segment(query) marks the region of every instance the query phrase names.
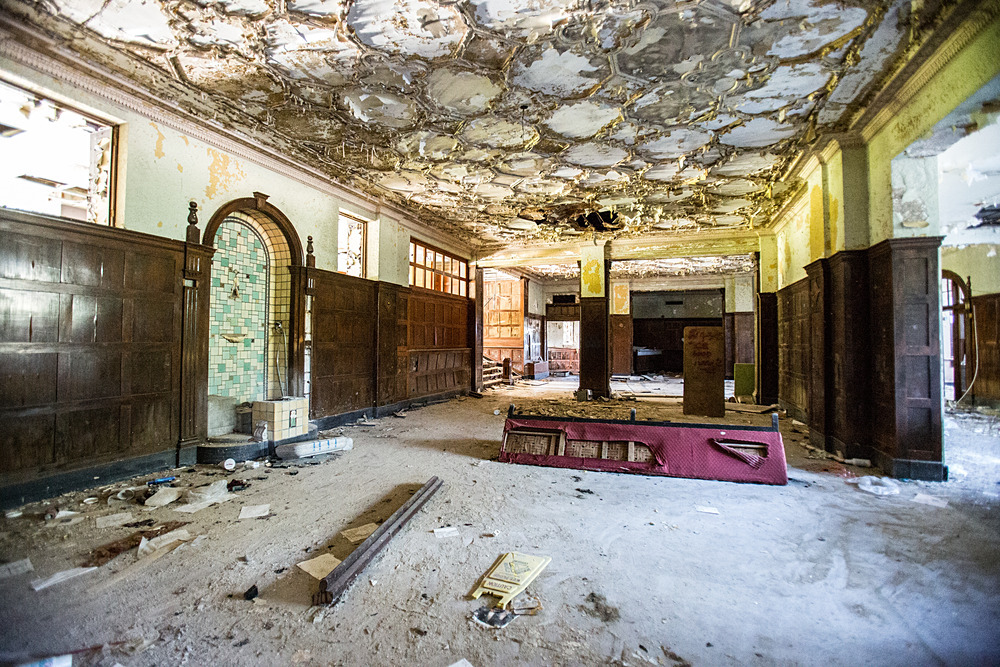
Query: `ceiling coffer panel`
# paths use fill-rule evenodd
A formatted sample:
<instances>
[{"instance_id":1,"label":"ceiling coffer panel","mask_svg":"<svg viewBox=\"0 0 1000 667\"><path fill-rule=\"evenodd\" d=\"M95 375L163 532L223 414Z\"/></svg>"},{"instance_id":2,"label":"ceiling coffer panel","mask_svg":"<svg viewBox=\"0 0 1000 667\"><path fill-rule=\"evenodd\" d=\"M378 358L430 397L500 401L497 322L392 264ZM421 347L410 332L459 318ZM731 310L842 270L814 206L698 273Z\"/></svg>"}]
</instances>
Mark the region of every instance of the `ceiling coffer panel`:
<instances>
[{"instance_id":1,"label":"ceiling coffer panel","mask_svg":"<svg viewBox=\"0 0 1000 667\"><path fill-rule=\"evenodd\" d=\"M663 0L583 3L576 0L196 0L51 0L17 5L27 20L64 39L67 47L148 87L169 85L183 110L209 118L352 186L411 209L421 219L484 249L502 243L552 242L589 233L609 238L686 233L701 227L748 229L778 206L773 180L824 120L836 120L874 74L866 70L863 47L883 16L897 16L896 3L853 0ZM836 92L838 81L851 80L850 95ZM825 109L833 95L838 109Z\"/></svg>"}]
</instances>

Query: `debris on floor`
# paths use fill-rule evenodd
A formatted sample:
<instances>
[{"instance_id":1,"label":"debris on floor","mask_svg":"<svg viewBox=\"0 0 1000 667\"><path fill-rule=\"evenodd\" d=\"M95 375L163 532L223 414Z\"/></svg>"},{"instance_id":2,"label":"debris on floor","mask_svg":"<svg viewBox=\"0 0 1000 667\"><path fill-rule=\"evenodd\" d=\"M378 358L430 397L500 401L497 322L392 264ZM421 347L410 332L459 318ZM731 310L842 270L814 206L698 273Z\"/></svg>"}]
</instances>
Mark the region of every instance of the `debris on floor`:
<instances>
[{"instance_id":1,"label":"debris on floor","mask_svg":"<svg viewBox=\"0 0 1000 667\"><path fill-rule=\"evenodd\" d=\"M432 531L438 539L442 539L452 537L458 537L460 534L458 528L453 526L448 527L437 528Z\"/></svg>"},{"instance_id":2,"label":"debris on floor","mask_svg":"<svg viewBox=\"0 0 1000 667\"><path fill-rule=\"evenodd\" d=\"M97 567L78 567L58 572L46 578L42 578L33 580L30 585L36 591L40 591L46 588L97 570Z\"/></svg>"},{"instance_id":3,"label":"debris on floor","mask_svg":"<svg viewBox=\"0 0 1000 667\"><path fill-rule=\"evenodd\" d=\"M303 442L280 445L275 450L276 455L282 460L312 457L321 454L345 451L353 449L353 440L349 437L334 437Z\"/></svg>"},{"instance_id":4,"label":"debris on floor","mask_svg":"<svg viewBox=\"0 0 1000 667\"><path fill-rule=\"evenodd\" d=\"M619 608L608 604L604 595L591 592L585 598L585 605L581 605L580 609L586 613L599 619L606 623L617 622L620 618L620 612Z\"/></svg>"},{"instance_id":5,"label":"debris on floor","mask_svg":"<svg viewBox=\"0 0 1000 667\"><path fill-rule=\"evenodd\" d=\"M29 558L25 558L20 560L0 565L0 580L16 576L33 571L33 567Z\"/></svg>"},{"instance_id":6,"label":"debris on floor","mask_svg":"<svg viewBox=\"0 0 1000 667\"><path fill-rule=\"evenodd\" d=\"M268 516L270 513L270 504L259 505L243 506L238 517L240 520L244 519L259 518Z\"/></svg>"},{"instance_id":7,"label":"debris on floor","mask_svg":"<svg viewBox=\"0 0 1000 667\"><path fill-rule=\"evenodd\" d=\"M358 544L366 539L377 530L379 524L373 523L369 523L362 526L343 530L341 533L345 538L353 544Z\"/></svg>"},{"instance_id":8,"label":"debris on floor","mask_svg":"<svg viewBox=\"0 0 1000 667\"><path fill-rule=\"evenodd\" d=\"M490 605L486 605L479 608L473 612L473 619L481 625L496 629L506 627L517 617L513 612Z\"/></svg>"},{"instance_id":9,"label":"debris on floor","mask_svg":"<svg viewBox=\"0 0 1000 667\"><path fill-rule=\"evenodd\" d=\"M695 508L698 512L715 515L719 515L720 513L718 509L714 507L708 506L696 506Z\"/></svg>"},{"instance_id":10,"label":"debris on floor","mask_svg":"<svg viewBox=\"0 0 1000 667\"><path fill-rule=\"evenodd\" d=\"M943 498L922 493L918 493L910 500L913 502L932 506L940 508L944 508L948 506L948 500Z\"/></svg>"},{"instance_id":11,"label":"debris on floor","mask_svg":"<svg viewBox=\"0 0 1000 667\"><path fill-rule=\"evenodd\" d=\"M323 554L317 557L297 564L298 567L312 576L317 579L323 579L339 565L341 561L330 554Z\"/></svg>"},{"instance_id":12,"label":"debris on floor","mask_svg":"<svg viewBox=\"0 0 1000 667\"><path fill-rule=\"evenodd\" d=\"M481 578L471 595L472 599L477 599L484 593L490 594L500 598L495 606L502 608L507 606L513 598L524 591L527 587L547 566L553 558L546 556L535 556L514 552L509 552L499 556L492 566Z\"/></svg>"},{"instance_id":13,"label":"debris on floor","mask_svg":"<svg viewBox=\"0 0 1000 667\"><path fill-rule=\"evenodd\" d=\"M873 476L865 476L859 478L849 479L845 481L850 484L856 484L859 489L871 494L881 496L898 495L900 492L900 486L895 480L888 478L884 478Z\"/></svg>"}]
</instances>

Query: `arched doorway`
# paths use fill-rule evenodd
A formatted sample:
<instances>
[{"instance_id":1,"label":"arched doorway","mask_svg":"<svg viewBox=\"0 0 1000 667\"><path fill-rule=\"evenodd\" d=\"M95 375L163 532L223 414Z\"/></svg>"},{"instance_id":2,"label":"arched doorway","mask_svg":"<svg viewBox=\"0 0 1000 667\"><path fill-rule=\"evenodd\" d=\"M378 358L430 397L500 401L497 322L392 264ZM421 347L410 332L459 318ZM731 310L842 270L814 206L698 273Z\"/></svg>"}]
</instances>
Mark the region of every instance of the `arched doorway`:
<instances>
[{"instance_id":1,"label":"arched doorway","mask_svg":"<svg viewBox=\"0 0 1000 667\"><path fill-rule=\"evenodd\" d=\"M301 324L294 322L291 266L302 265L301 245L287 218L266 201L266 195L255 193L254 198L239 199L225 205L214 214L205 231L204 243L217 249L212 261L209 342L209 435L228 433L235 424L235 407L243 403L278 399L296 394L299 388L298 369L294 368L292 349L297 339L295 331Z\"/></svg>"},{"instance_id":2,"label":"arched doorway","mask_svg":"<svg viewBox=\"0 0 1000 667\"><path fill-rule=\"evenodd\" d=\"M957 274L948 270L942 270L941 281L942 331L942 361L944 365L945 399L957 401L963 398L970 386L975 362L975 349L974 332L971 325L972 317L971 295L969 285Z\"/></svg>"}]
</instances>

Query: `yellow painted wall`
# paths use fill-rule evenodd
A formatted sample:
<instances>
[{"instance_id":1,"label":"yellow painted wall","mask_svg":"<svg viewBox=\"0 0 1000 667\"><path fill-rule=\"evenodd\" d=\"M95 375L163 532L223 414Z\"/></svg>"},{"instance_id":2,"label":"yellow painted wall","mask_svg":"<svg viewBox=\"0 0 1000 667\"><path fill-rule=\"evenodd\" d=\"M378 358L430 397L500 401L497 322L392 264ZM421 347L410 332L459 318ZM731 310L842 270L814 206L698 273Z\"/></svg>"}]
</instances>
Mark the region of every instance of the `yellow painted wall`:
<instances>
[{"instance_id":1,"label":"yellow painted wall","mask_svg":"<svg viewBox=\"0 0 1000 667\"><path fill-rule=\"evenodd\" d=\"M777 290L781 289L807 276L804 267L812 261L812 237L810 223L811 202L812 198L808 185L806 190L800 195L792 207L786 210L786 214L777 226L775 235L777 246Z\"/></svg>"},{"instance_id":2,"label":"yellow painted wall","mask_svg":"<svg viewBox=\"0 0 1000 667\"><path fill-rule=\"evenodd\" d=\"M581 269L581 297L602 297L606 295L605 274L604 268L605 256L605 245L586 242L580 245Z\"/></svg>"},{"instance_id":3,"label":"yellow painted wall","mask_svg":"<svg viewBox=\"0 0 1000 667\"><path fill-rule=\"evenodd\" d=\"M778 274L779 260L777 247L777 238L775 234L763 234L759 237L760 251L760 291L766 293L771 293L777 291L778 287Z\"/></svg>"},{"instance_id":4,"label":"yellow painted wall","mask_svg":"<svg viewBox=\"0 0 1000 667\"><path fill-rule=\"evenodd\" d=\"M964 281L971 277L972 292L974 296L1000 293L1000 244L978 244L959 247L941 247L941 268L957 273Z\"/></svg>"},{"instance_id":5,"label":"yellow painted wall","mask_svg":"<svg viewBox=\"0 0 1000 667\"><path fill-rule=\"evenodd\" d=\"M873 137L868 146L868 172L870 244L875 244L889 238L927 235L927 230L893 227L891 188L891 160L932 127L952 110L1000 72L1000 17L998 17L922 87L920 92Z\"/></svg>"},{"instance_id":6,"label":"yellow painted wall","mask_svg":"<svg viewBox=\"0 0 1000 667\"><path fill-rule=\"evenodd\" d=\"M612 282L612 295L611 314L620 315L625 315L630 314L630 287L628 282Z\"/></svg>"},{"instance_id":7,"label":"yellow painted wall","mask_svg":"<svg viewBox=\"0 0 1000 667\"><path fill-rule=\"evenodd\" d=\"M829 256L846 248L844 224L844 179L843 154L838 150L823 166L824 186L829 230L827 235L828 243L825 256Z\"/></svg>"}]
</instances>

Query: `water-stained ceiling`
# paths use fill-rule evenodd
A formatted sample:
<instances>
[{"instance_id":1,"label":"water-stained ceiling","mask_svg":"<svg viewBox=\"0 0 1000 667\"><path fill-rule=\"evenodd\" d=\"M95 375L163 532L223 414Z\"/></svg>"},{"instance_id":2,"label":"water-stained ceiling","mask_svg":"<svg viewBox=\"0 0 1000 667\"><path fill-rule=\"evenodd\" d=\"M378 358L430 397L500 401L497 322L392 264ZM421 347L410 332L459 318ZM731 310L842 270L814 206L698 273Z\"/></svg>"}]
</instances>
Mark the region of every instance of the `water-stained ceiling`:
<instances>
[{"instance_id":1,"label":"water-stained ceiling","mask_svg":"<svg viewBox=\"0 0 1000 667\"><path fill-rule=\"evenodd\" d=\"M419 218L478 246L568 240L589 232L617 238L765 225L776 201L775 179L802 144L826 126L836 124L897 47L901 18L870 56L864 46L884 16L907 4L858 0L714 0L619 2L592 0L142 0L46 0L37 4L4 2L84 56L150 87L168 81L178 107L203 116L209 107L216 122L305 162L336 179L409 208ZM829 103L846 76L851 88Z\"/></svg>"}]
</instances>

